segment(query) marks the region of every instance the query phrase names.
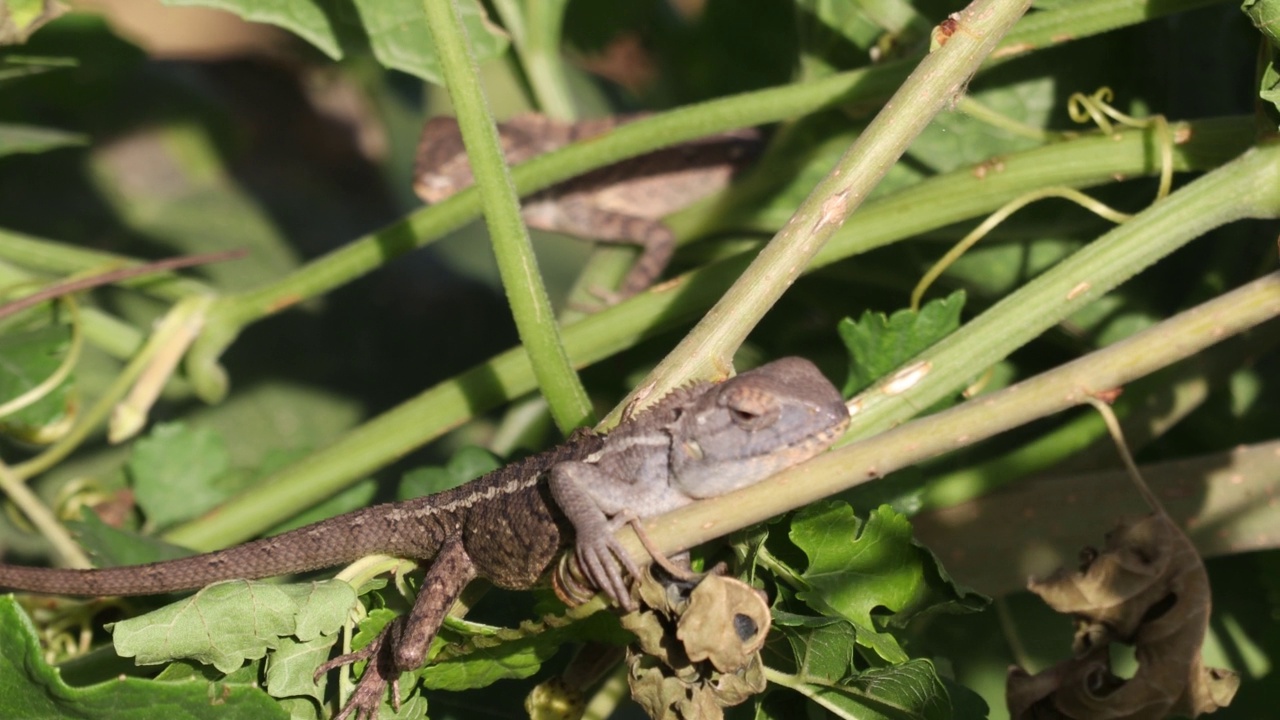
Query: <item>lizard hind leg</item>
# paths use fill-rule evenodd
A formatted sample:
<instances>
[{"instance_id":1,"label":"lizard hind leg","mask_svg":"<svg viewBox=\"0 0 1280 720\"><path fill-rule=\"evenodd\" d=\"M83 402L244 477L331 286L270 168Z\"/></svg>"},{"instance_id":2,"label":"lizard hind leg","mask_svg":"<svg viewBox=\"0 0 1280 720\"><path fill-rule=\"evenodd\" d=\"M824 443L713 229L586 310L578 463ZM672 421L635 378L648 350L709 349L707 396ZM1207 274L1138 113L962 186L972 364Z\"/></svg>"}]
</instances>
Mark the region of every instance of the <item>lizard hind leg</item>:
<instances>
[{"instance_id":1,"label":"lizard hind leg","mask_svg":"<svg viewBox=\"0 0 1280 720\"><path fill-rule=\"evenodd\" d=\"M431 645L445 617L469 582L477 577L476 570L460 538L454 538L444 544L427 573L410 613L394 619L364 648L332 659L320 666L314 675L317 679L330 670L365 660L370 660L354 691L334 720L376 720L384 694L390 687L392 707L398 711L400 704L399 680L402 673L417 670L425 664Z\"/></svg>"}]
</instances>

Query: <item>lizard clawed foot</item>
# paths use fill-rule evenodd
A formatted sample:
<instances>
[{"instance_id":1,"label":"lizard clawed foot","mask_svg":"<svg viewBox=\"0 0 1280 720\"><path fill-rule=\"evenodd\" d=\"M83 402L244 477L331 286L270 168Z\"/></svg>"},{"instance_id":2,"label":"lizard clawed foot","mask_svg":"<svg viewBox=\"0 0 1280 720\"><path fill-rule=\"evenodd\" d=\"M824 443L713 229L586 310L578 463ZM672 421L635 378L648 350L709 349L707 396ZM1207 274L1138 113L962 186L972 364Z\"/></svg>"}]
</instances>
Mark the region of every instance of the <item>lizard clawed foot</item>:
<instances>
[{"instance_id":1,"label":"lizard clawed foot","mask_svg":"<svg viewBox=\"0 0 1280 720\"><path fill-rule=\"evenodd\" d=\"M616 604L628 611L637 609L623 574L623 569L633 577L639 577L641 571L612 532L620 525L630 521L631 517L629 513L627 517L616 517L608 523L603 523L599 532L580 533L575 548L575 554L582 573L590 583L600 589Z\"/></svg>"},{"instance_id":2,"label":"lizard clawed foot","mask_svg":"<svg viewBox=\"0 0 1280 720\"><path fill-rule=\"evenodd\" d=\"M623 547L614 536L614 532L623 525L630 524L640 541L655 563L674 579L687 582L698 577L689 568L678 565L659 550L651 541L638 516L631 512L625 511L613 517L607 524L607 532L594 534L598 541L590 543L578 542L575 553L581 570L588 580L606 594L618 605L628 611L636 610L622 572L623 567L633 578L640 578L640 570ZM578 600L584 593L578 593L579 588L569 588L571 597Z\"/></svg>"},{"instance_id":3,"label":"lizard clawed foot","mask_svg":"<svg viewBox=\"0 0 1280 720\"><path fill-rule=\"evenodd\" d=\"M615 603L628 611L635 610L635 605L622 572L622 567L633 577L639 577L639 570L621 545L610 535L605 541L587 546L579 543L576 549L576 556L583 572L591 583L595 585Z\"/></svg>"},{"instance_id":4,"label":"lizard clawed foot","mask_svg":"<svg viewBox=\"0 0 1280 720\"><path fill-rule=\"evenodd\" d=\"M387 632L385 628L380 635L360 650L334 658L321 665L314 674L314 680L318 681L324 674L333 669L353 664L362 660L369 660L356 688L338 714L332 720L374 720L378 717L384 692L390 684L392 708L398 712L400 707L399 679L400 671L396 669L390 643L386 643Z\"/></svg>"}]
</instances>

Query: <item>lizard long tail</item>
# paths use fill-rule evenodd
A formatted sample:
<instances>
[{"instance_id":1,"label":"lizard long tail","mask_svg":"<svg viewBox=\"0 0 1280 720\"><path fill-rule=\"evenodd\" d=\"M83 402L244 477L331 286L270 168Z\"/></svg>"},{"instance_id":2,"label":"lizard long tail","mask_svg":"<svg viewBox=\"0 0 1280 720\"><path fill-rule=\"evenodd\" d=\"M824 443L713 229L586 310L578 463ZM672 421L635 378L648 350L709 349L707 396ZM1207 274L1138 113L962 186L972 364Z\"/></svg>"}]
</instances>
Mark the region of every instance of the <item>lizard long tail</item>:
<instances>
[{"instance_id":1,"label":"lizard long tail","mask_svg":"<svg viewBox=\"0 0 1280 720\"><path fill-rule=\"evenodd\" d=\"M225 579L255 579L302 572L349 563L368 554L381 552L422 560L432 559L438 551L447 519L435 510L414 507L415 503L402 503L396 507L382 506L369 507L288 532L210 553L141 565L86 570L41 568L0 564L0 588L49 594L105 596L158 594L198 588ZM411 546L405 546L408 538L415 539Z\"/></svg>"}]
</instances>

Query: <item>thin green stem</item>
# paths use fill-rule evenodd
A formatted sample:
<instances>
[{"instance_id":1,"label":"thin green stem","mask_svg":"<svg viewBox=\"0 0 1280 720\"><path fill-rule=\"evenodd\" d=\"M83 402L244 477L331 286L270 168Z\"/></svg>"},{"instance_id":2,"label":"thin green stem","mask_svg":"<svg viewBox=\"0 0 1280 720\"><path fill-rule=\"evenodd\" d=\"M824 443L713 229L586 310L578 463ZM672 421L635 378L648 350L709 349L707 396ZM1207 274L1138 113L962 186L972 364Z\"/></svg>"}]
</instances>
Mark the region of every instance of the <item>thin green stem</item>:
<instances>
[{"instance_id":1,"label":"thin green stem","mask_svg":"<svg viewBox=\"0 0 1280 720\"><path fill-rule=\"evenodd\" d=\"M156 264L117 254L85 249L0 228L0 257L25 268L66 275L92 270L107 272ZM140 289L160 299L177 300L190 294L208 294L213 290L204 283L165 271L118 280L121 285Z\"/></svg>"},{"instance_id":2,"label":"thin green stem","mask_svg":"<svg viewBox=\"0 0 1280 720\"><path fill-rule=\"evenodd\" d=\"M970 501L1034 474L1049 471L1060 474L1109 461L1115 452L1110 444L1097 442L1107 434L1097 414L1085 413L998 457L932 477L922 492L921 511L925 512ZM1213 389L1222 387L1231 375L1240 369L1244 358L1260 357L1280 344L1280 336L1254 332L1250 337L1236 339L1128 385L1114 408L1123 419L1130 445L1137 450L1158 437L1204 403Z\"/></svg>"},{"instance_id":3,"label":"thin green stem","mask_svg":"<svg viewBox=\"0 0 1280 720\"><path fill-rule=\"evenodd\" d=\"M52 545L64 562L70 567L83 568L91 567L91 561L54 515L34 493L23 483L22 478L7 465L0 461L0 488Z\"/></svg>"},{"instance_id":4,"label":"thin green stem","mask_svg":"<svg viewBox=\"0 0 1280 720\"><path fill-rule=\"evenodd\" d=\"M89 307L81 310L81 324L87 341L92 345L102 350L110 356L119 359L126 359L140 347L144 338L142 333L133 326L96 308ZM39 284L47 282L47 278L39 277L0 260L0 294L13 285Z\"/></svg>"},{"instance_id":5,"label":"thin green stem","mask_svg":"<svg viewBox=\"0 0 1280 720\"><path fill-rule=\"evenodd\" d=\"M69 278L49 285L36 292L0 306L0 320L51 299L105 285L122 283L131 279L194 266L244 257L247 252L242 249L170 258L104 271L86 276Z\"/></svg>"},{"instance_id":6,"label":"thin green stem","mask_svg":"<svg viewBox=\"0 0 1280 720\"><path fill-rule=\"evenodd\" d=\"M577 117L560 52L561 31L566 0L495 0L494 5L510 35L533 94L537 107L545 114L558 119L572 120Z\"/></svg>"},{"instance_id":7,"label":"thin green stem","mask_svg":"<svg viewBox=\"0 0 1280 720\"><path fill-rule=\"evenodd\" d=\"M1065 43L1198 8L1218 3L1212 0L1083 0L1048 11L1038 11L1028 14L1005 39L991 57L991 63L1001 62L1037 50L1057 46Z\"/></svg>"},{"instance_id":8,"label":"thin green stem","mask_svg":"<svg viewBox=\"0 0 1280 720\"><path fill-rule=\"evenodd\" d=\"M903 421L965 384L972 377L1144 269L1213 228L1247 217L1275 217L1280 214L1280 147L1259 147L1195 180L1114 229L1012 294L904 366L923 369L925 375L907 390L901 389L899 373L887 376L857 396L859 411L847 440L867 436Z\"/></svg>"},{"instance_id":9,"label":"thin green stem","mask_svg":"<svg viewBox=\"0 0 1280 720\"><path fill-rule=\"evenodd\" d=\"M794 569L787 564L780 561L762 545L757 551L755 555L756 564L770 572L776 580L787 584L794 590L809 590L809 584L802 578L795 573Z\"/></svg>"},{"instance_id":10,"label":"thin green stem","mask_svg":"<svg viewBox=\"0 0 1280 720\"><path fill-rule=\"evenodd\" d=\"M727 375L732 369L732 356L746 337L850 215L855 211L931 119L952 101L1005 34L1029 6L1028 0L981 0L958 14L958 28L945 45L927 56L797 210L736 283L630 396L658 398L690 378Z\"/></svg>"},{"instance_id":11,"label":"thin green stem","mask_svg":"<svg viewBox=\"0 0 1280 720\"><path fill-rule=\"evenodd\" d=\"M565 433L594 421L591 403L565 351L527 230L520 215L519 203L504 159L497 132L477 75L477 69L454 0L424 0L424 6L445 81L448 87L477 186L483 201L484 213L499 270L522 344L527 351L544 397L559 428Z\"/></svg>"}]
</instances>

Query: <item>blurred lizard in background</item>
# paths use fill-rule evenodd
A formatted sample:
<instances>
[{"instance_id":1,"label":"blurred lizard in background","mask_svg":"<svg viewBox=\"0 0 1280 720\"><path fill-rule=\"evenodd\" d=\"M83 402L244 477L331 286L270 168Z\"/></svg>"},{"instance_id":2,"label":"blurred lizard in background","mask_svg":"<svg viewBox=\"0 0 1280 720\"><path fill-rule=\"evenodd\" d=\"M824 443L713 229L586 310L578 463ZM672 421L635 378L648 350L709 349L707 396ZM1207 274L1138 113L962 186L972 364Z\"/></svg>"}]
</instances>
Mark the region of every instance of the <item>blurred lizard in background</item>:
<instances>
[{"instance_id":1,"label":"blurred lizard in background","mask_svg":"<svg viewBox=\"0 0 1280 720\"><path fill-rule=\"evenodd\" d=\"M649 288L664 271L674 251L677 239L661 219L725 188L736 173L756 158L762 143L759 131L750 128L722 133L656 151L601 168L537 192L522 201L522 216L529 227L599 241L640 245L644 250L610 300L618 301ZM472 185L473 178L456 119L442 116L427 121L418 148L414 177L414 191L427 203L437 203ZM500 141L509 166L582 140L599 136L619 126L646 117L640 113L567 123L536 114L526 114L498 124Z\"/></svg>"}]
</instances>

